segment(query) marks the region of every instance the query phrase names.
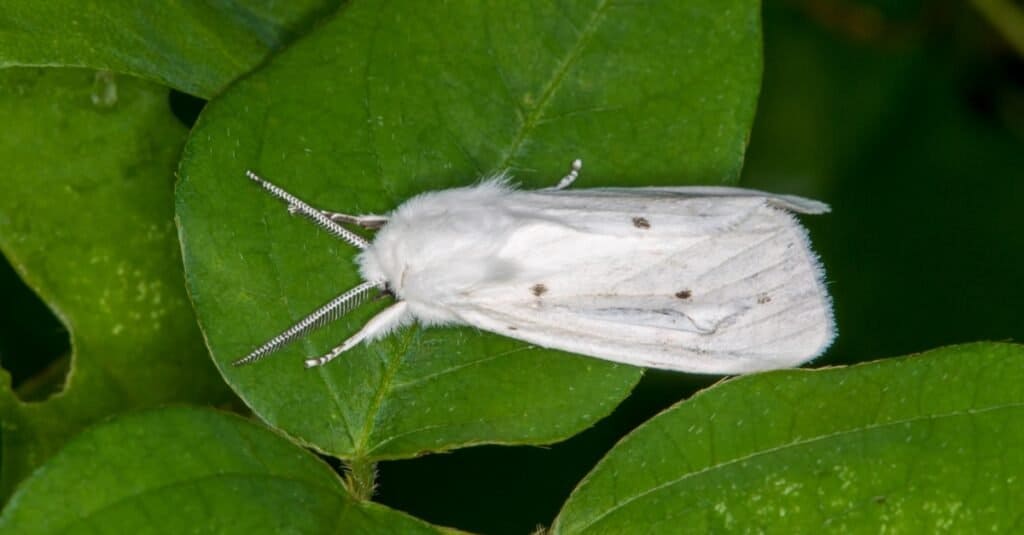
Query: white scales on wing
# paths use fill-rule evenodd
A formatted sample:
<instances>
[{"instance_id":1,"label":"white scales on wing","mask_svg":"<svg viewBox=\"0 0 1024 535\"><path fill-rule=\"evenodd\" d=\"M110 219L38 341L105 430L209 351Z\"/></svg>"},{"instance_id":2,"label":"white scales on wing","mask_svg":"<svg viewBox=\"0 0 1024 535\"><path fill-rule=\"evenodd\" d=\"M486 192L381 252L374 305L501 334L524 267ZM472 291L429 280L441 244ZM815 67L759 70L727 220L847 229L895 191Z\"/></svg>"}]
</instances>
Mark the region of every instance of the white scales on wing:
<instances>
[{"instance_id":1,"label":"white scales on wing","mask_svg":"<svg viewBox=\"0 0 1024 535\"><path fill-rule=\"evenodd\" d=\"M803 229L790 212L823 213L829 208L818 201L735 188L712 187L563 189L575 179L580 165L576 160L571 173L555 188L530 191L516 190L502 177L484 180L477 185L422 194L407 201L387 216L352 216L315 211L323 218L381 228L371 243L355 244L364 248L357 258L367 289L386 288L398 301L369 322L361 331L323 357L307 360L307 365L323 364L361 341L374 339L415 320L425 325L467 324L539 345L630 364L700 373L743 373L798 365L822 353L835 336L831 308L820 267ZM300 323L238 362L254 361L305 332ZM301 214L306 209L270 189L277 187L254 177Z\"/></svg>"}]
</instances>

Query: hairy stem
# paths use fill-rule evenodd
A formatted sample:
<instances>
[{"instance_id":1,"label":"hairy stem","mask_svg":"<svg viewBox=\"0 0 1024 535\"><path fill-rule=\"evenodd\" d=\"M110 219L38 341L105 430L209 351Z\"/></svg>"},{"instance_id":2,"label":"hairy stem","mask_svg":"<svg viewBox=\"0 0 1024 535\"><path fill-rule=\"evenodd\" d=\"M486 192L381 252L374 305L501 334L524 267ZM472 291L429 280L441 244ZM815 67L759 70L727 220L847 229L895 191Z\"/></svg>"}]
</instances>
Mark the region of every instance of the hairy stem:
<instances>
[{"instance_id":1,"label":"hairy stem","mask_svg":"<svg viewBox=\"0 0 1024 535\"><path fill-rule=\"evenodd\" d=\"M364 459L359 458L346 461L346 468L344 478L344 483L348 491L356 498L360 500L370 500L375 492L376 486L376 463Z\"/></svg>"}]
</instances>

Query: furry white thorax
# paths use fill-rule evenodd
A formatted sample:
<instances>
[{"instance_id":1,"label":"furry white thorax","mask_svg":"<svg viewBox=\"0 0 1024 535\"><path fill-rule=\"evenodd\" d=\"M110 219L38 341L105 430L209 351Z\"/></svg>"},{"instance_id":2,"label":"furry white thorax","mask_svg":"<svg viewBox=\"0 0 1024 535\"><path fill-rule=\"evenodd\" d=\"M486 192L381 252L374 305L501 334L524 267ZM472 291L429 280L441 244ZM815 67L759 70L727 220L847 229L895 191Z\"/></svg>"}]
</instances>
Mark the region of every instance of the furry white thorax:
<instances>
[{"instance_id":1,"label":"furry white thorax","mask_svg":"<svg viewBox=\"0 0 1024 535\"><path fill-rule=\"evenodd\" d=\"M424 193L411 198L388 215L388 223L377 233L370 246L361 252L356 259L363 280L387 280L389 288L398 299L408 302L410 314L426 326L463 322L446 304L463 299L477 289L509 278L518 268L515 259L501 257L501 251L510 234L522 228L530 214L512 213L504 200L515 191L501 175L481 182L477 185Z\"/></svg>"}]
</instances>

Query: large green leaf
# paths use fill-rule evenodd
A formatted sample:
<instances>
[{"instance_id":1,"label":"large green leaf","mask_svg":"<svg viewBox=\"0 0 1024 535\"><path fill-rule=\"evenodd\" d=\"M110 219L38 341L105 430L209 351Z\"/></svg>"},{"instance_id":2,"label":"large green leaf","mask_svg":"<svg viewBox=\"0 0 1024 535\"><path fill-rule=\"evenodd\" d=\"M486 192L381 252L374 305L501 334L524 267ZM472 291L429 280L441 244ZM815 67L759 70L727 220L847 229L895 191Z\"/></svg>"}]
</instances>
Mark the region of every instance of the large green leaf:
<instances>
[{"instance_id":1,"label":"large green leaf","mask_svg":"<svg viewBox=\"0 0 1024 535\"><path fill-rule=\"evenodd\" d=\"M173 168L186 132L168 111L167 90L128 78L113 78L78 69L7 69L0 71L0 159L4 166L0 199L0 251L69 329L73 351L70 372L62 392L41 403L23 403L10 391L10 377L3 372L0 390L0 418L3 422L1 495L7 496L13 485L88 423L115 411L172 400L213 402L227 398L227 391L209 362L183 285L173 217L172 192ZM38 359L38 355L14 355L19 359Z\"/></svg>"},{"instance_id":2,"label":"large green leaf","mask_svg":"<svg viewBox=\"0 0 1024 535\"><path fill-rule=\"evenodd\" d=\"M756 101L760 71L759 3L751 0L672 2L510 2L497 6L468 1L450 2L426 11L414 0L380 4L357 1L207 107L187 145L176 199L188 281L210 349L230 384L263 419L320 450L349 459L401 458L483 442L541 443L564 439L606 414L626 395L641 373L637 369L538 348L467 328L407 329L387 340L358 347L329 366L310 371L302 368L301 357L322 354L370 317L366 309L269 359L242 369L227 365L356 282L352 249L296 218L242 176L251 167L317 206L355 213L388 211L416 192L471 183L483 174L507 167L529 187L553 185L577 155L586 161L580 186L736 181Z\"/></svg>"},{"instance_id":3,"label":"large green leaf","mask_svg":"<svg viewBox=\"0 0 1024 535\"><path fill-rule=\"evenodd\" d=\"M446 531L374 503L357 501L346 492L336 474L320 459L270 431L232 415L194 408L163 408L125 415L83 432L20 487L0 517L0 532L21 534L78 533L215 533L219 534L284 533L440 533Z\"/></svg>"},{"instance_id":4,"label":"large green leaf","mask_svg":"<svg viewBox=\"0 0 1024 535\"><path fill-rule=\"evenodd\" d=\"M73 66L105 69L153 80L198 96L209 98L232 80L256 66L272 51L281 47L317 17L335 10L340 0L294 0L287 2L267 0L246 0L226 2L137 2L126 0L43 2L32 0L5 0L0 11L0 66Z\"/></svg>"},{"instance_id":5,"label":"large green leaf","mask_svg":"<svg viewBox=\"0 0 1024 535\"><path fill-rule=\"evenodd\" d=\"M975 344L945 348L914 356L837 369L781 371L736 379L709 389L653 418L618 444L573 493L553 527L552 533L672 532L682 525L695 532L726 531L885 533L971 532L980 528L997 533L1019 529L1018 504L1024 502L1024 489L1017 483L1024 465L1024 346L1004 344Z\"/></svg>"}]
</instances>

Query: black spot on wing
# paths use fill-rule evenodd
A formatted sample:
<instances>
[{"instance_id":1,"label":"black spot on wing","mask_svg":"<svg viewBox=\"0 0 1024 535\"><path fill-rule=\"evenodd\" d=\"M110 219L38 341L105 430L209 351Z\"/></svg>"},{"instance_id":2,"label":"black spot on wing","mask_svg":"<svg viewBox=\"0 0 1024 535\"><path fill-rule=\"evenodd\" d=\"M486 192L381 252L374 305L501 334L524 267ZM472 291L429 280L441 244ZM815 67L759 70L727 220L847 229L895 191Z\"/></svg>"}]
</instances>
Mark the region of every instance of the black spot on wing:
<instances>
[{"instance_id":1,"label":"black spot on wing","mask_svg":"<svg viewBox=\"0 0 1024 535\"><path fill-rule=\"evenodd\" d=\"M537 283L531 287L531 293L535 296L539 297L548 292L548 288L542 283Z\"/></svg>"},{"instance_id":2,"label":"black spot on wing","mask_svg":"<svg viewBox=\"0 0 1024 535\"><path fill-rule=\"evenodd\" d=\"M651 228L651 224L646 218L642 217L633 217L632 222L635 227L639 229L647 229Z\"/></svg>"},{"instance_id":3,"label":"black spot on wing","mask_svg":"<svg viewBox=\"0 0 1024 535\"><path fill-rule=\"evenodd\" d=\"M692 292L688 289L684 289L679 291L674 294L674 296L680 299L688 299L692 296Z\"/></svg>"}]
</instances>

